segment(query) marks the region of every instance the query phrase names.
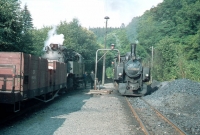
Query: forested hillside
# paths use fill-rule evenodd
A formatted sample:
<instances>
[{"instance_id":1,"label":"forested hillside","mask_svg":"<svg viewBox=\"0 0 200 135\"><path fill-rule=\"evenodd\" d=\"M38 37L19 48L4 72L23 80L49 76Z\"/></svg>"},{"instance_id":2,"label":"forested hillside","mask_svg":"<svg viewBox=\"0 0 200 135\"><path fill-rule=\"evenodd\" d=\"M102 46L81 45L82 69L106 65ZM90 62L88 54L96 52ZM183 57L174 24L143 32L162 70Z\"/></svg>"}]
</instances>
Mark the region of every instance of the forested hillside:
<instances>
[{"instance_id":1,"label":"forested hillside","mask_svg":"<svg viewBox=\"0 0 200 135\"><path fill-rule=\"evenodd\" d=\"M144 47L146 51L150 53L150 48L152 45L155 49L154 50L153 77L158 80L170 80L178 78L188 78L193 80L200 81L199 75L200 75L200 21L200 0L164 0L164 2L144 13L141 17L133 18L132 22L127 26L128 32L128 37L131 39L137 39L140 45Z\"/></svg>"},{"instance_id":2,"label":"forested hillside","mask_svg":"<svg viewBox=\"0 0 200 135\"><path fill-rule=\"evenodd\" d=\"M110 33L111 33L116 30L120 29L121 28L116 28L108 27L107 29L103 27L104 28L98 27L96 28L89 28L89 30L93 32L96 36L97 38L98 36L98 43L102 44L103 40L104 42L106 31L108 35Z\"/></svg>"},{"instance_id":3,"label":"forested hillside","mask_svg":"<svg viewBox=\"0 0 200 135\"><path fill-rule=\"evenodd\" d=\"M133 18L131 22L124 28L122 28L112 31L107 34L107 46L112 43L115 43L117 48L123 53L130 50L130 44L134 42L138 42L137 47L137 55L141 57L145 65L150 65L152 55L152 51L151 47L153 46L153 66L152 71L153 79L160 80L160 81L171 80L179 78L186 78L198 81L200 81L200 41L200 0L165 0L156 7L154 7L147 11L141 16ZM98 42L104 43L103 38L99 38Z\"/></svg>"}]
</instances>

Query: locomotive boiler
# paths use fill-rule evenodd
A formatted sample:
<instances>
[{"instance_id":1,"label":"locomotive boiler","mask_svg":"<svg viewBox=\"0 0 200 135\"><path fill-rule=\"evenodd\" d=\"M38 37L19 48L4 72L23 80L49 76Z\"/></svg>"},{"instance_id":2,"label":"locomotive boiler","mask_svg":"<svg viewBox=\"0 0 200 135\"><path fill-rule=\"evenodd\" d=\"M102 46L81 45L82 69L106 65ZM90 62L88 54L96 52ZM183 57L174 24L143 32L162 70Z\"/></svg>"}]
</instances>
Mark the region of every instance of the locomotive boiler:
<instances>
[{"instance_id":1,"label":"locomotive boiler","mask_svg":"<svg viewBox=\"0 0 200 135\"><path fill-rule=\"evenodd\" d=\"M141 59L136 57L136 44L132 44L131 47L131 52L127 52L127 54L123 56L120 56L120 63L118 63L118 59L117 56L114 60L114 79L115 87L119 92L121 95L136 96L141 96L146 94L147 92L147 85L144 83L147 82L150 80L150 69L147 67L143 67L142 64Z\"/></svg>"}]
</instances>

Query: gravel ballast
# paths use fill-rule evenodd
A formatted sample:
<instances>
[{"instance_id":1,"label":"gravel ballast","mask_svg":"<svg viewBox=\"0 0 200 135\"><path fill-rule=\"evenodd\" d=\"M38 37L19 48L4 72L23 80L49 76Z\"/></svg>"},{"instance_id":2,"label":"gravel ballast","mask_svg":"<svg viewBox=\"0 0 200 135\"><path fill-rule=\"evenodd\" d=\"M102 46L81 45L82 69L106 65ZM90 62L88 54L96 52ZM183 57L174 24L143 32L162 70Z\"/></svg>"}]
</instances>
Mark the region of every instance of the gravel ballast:
<instances>
[{"instance_id":1,"label":"gravel ballast","mask_svg":"<svg viewBox=\"0 0 200 135\"><path fill-rule=\"evenodd\" d=\"M179 79L169 82L164 82L159 84L161 85L156 85L160 87L157 91L156 91L151 94L144 97L145 100L158 109L171 120L184 130L187 133L191 135L195 135L200 134L200 87L200 83L195 82L187 79Z\"/></svg>"},{"instance_id":2,"label":"gravel ballast","mask_svg":"<svg viewBox=\"0 0 200 135\"><path fill-rule=\"evenodd\" d=\"M154 135L180 135L170 124L165 121L160 117L157 114L152 108L141 99L139 98L130 98L128 99L137 113L144 124L149 133L149 134Z\"/></svg>"},{"instance_id":3,"label":"gravel ballast","mask_svg":"<svg viewBox=\"0 0 200 135\"><path fill-rule=\"evenodd\" d=\"M119 135L126 135L143 134L137 122L134 122L133 117L130 110L128 110L127 103L125 102L125 98L116 94L98 95L93 95L87 94L89 90L79 90L79 91L68 94L53 102L46 107L29 115L22 118L22 119L15 122L11 123L4 127L0 129L0 134L3 135L52 135L50 134L59 135Z\"/></svg>"},{"instance_id":4,"label":"gravel ballast","mask_svg":"<svg viewBox=\"0 0 200 135\"><path fill-rule=\"evenodd\" d=\"M64 96L59 97L55 100L42 109L34 112L23 117L15 122L12 122L0 128L0 134L3 135L42 135L46 134L51 135L51 134L58 135L86 135L90 134L101 135L126 135L143 134L137 122L135 121L127 104L124 97L115 93L115 90L112 94L102 95L92 95L88 94L89 89L87 90L83 90L79 89L78 91L65 94ZM146 101L156 108L166 116L174 123L184 130L188 135L200 135L200 85L199 83L186 79L179 79L169 82L157 82L152 84L152 88L153 92L149 95L143 97ZM135 103L142 107L142 103L135 97L137 101ZM111 83L107 88L111 89L113 87ZM160 123L156 124L160 126ZM151 117L149 114L149 119Z\"/></svg>"}]
</instances>

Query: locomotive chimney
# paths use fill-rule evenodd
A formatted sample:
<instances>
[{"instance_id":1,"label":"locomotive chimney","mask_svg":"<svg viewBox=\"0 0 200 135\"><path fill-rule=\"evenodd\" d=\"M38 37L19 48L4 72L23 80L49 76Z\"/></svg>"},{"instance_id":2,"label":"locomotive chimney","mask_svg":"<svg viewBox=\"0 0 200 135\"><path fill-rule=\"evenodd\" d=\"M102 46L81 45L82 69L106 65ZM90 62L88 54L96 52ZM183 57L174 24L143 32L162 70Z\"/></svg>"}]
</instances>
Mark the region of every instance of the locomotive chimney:
<instances>
[{"instance_id":1,"label":"locomotive chimney","mask_svg":"<svg viewBox=\"0 0 200 135\"><path fill-rule=\"evenodd\" d=\"M131 45L131 56L133 60L136 59L136 45L137 44L133 43Z\"/></svg>"}]
</instances>

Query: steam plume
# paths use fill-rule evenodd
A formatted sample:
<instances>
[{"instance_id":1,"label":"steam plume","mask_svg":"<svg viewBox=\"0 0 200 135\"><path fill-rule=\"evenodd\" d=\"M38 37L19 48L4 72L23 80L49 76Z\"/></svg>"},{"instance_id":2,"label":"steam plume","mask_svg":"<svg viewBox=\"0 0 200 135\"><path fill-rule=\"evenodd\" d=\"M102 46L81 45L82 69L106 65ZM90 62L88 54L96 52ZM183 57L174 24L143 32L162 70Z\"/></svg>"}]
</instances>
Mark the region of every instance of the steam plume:
<instances>
[{"instance_id":1,"label":"steam plume","mask_svg":"<svg viewBox=\"0 0 200 135\"><path fill-rule=\"evenodd\" d=\"M55 26L48 32L48 36L45 42L44 43L44 49L43 50L45 50L45 48L49 46L49 45L53 43L54 44L63 45L64 37L64 35L62 34L57 35L57 31L56 33L57 27Z\"/></svg>"}]
</instances>

